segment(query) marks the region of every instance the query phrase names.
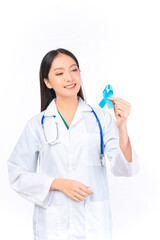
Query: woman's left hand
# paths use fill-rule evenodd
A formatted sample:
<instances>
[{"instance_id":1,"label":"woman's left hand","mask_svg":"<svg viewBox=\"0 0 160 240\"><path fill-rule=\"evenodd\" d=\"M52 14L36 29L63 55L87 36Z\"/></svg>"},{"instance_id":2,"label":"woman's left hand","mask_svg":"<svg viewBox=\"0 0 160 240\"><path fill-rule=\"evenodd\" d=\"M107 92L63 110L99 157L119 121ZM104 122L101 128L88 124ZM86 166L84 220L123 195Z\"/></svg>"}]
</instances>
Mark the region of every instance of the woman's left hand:
<instances>
[{"instance_id":1,"label":"woman's left hand","mask_svg":"<svg viewBox=\"0 0 160 240\"><path fill-rule=\"evenodd\" d=\"M129 103L124 100L120 98L112 97L111 97L107 99L111 100L114 106L114 111L116 119L116 124L118 128L119 129L125 127L126 127L126 122L130 113L131 107L130 103Z\"/></svg>"}]
</instances>

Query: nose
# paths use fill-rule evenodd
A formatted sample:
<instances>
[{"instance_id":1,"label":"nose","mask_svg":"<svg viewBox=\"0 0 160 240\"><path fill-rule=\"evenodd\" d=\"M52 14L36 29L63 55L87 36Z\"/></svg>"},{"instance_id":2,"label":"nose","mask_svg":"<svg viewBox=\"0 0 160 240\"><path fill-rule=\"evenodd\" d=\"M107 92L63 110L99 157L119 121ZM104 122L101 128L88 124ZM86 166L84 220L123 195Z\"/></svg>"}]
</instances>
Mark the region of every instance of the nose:
<instances>
[{"instance_id":1,"label":"nose","mask_svg":"<svg viewBox=\"0 0 160 240\"><path fill-rule=\"evenodd\" d=\"M68 82L72 82L73 81L72 74L68 71L66 71L65 76L65 81Z\"/></svg>"}]
</instances>

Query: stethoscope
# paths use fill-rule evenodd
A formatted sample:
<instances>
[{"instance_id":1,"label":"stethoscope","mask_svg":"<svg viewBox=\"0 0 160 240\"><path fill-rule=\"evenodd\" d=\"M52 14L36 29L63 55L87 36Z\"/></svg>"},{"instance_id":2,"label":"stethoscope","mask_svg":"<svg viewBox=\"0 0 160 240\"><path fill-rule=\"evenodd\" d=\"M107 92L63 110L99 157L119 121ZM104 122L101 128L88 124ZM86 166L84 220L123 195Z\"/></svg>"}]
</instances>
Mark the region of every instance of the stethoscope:
<instances>
[{"instance_id":1,"label":"stethoscope","mask_svg":"<svg viewBox=\"0 0 160 240\"><path fill-rule=\"evenodd\" d=\"M55 115L47 116L43 115L41 119L41 123L43 131L44 137L45 137L45 141L51 146L52 146L58 143L58 129L56 123L55 124L56 128L56 132L54 140L50 141L47 140L47 136L46 136L44 124L44 120L48 118L53 118L51 117L55 118L56 117ZM87 105L91 108L94 115L98 123L99 128L100 132L100 144L101 152L100 156L101 162L104 166L103 158L104 160L104 152L103 137L102 127L98 117L94 110L93 109L90 105Z\"/></svg>"}]
</instances>

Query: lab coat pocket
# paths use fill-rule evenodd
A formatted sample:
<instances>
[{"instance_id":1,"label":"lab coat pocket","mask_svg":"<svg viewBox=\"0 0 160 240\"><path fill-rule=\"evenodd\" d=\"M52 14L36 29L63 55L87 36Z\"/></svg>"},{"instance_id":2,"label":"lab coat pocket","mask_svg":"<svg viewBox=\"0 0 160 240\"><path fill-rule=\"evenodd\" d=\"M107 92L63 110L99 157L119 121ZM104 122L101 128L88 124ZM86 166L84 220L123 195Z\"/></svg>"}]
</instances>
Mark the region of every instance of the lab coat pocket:
<instances>
[{"instance_id":1,"label":"lab coat pocket","mask_svg":"<svg viewBox=\"0 0 160 240\"><path fill-rule=\"evenodd\" d=\"M105 201L101 201L87 202L85 206L86 220L86 240L96 240L98 239L103 240L110 239L111 235L111 228L110 224L111 224L110 214L109 201L107 200L103 200Z\"/></svg>"},{"instance_id":2,"label":"lab coat pocket","mask_svg":"<svg viewBox=\"0 0 160 240\"><path fill-rule=\"evenodd\" d=\"M61 239L62 236L67 228L66 223L67 225L66 218L66 206L62 205L51 205L53 206L49 206L46 210L46 224L47 234L48 240Z\"/></svg>"},{"instance_id":3,"label":"lab coat pocket","mask_svg":"<svg viewBox=\"0 0 160 240\"><path fill-rule=\"evenodd\" d=\"M100 156L100 143L101 145L100 138L100 134L93 133L89 133L88 135L87 133L87 139L86 137L87 143L86 141L87 147L87 165L90 166L99 166L101 165Z\"/></svg>"}]
</instances>

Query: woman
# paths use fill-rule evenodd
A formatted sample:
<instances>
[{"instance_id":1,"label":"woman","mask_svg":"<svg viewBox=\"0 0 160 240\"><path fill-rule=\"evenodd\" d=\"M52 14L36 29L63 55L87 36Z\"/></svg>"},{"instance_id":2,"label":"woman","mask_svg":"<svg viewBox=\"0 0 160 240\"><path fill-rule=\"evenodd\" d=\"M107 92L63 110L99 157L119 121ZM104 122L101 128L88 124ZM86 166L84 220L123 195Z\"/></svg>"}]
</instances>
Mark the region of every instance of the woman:
<instances>
[{"instance_id":1,"label":"woman","mask_svg":"<svg viewBox=\"0 0 160 240\"><path fill-rule=\"evenodd\" d=\"M100 134L98 124L90 106L85 102L81 84L81 78L79 64L75 56L70 52L64 49L58 49L48 52L43 58L40 69L41 105L41 112L28 121L24 130L14 149L8 162L8 166L10 183L13 189L18 192L21 196L35 204L33 224L34 230L34 239L39 240L65 240L69 239L76 240L105 240L110 239L111 229L109 198L106 167L101 163L100 154ZM127 131L126 123L130 110L130 104L119 98L109 98L113 102L115 111L116 123L112 118L111 114L98 108L94 108L102 127L103 133L104 150L110 162L113 174L117 176L130 176L135 174L138 169L136 155L130 143Z\"/></svg>"}]
</instances>

